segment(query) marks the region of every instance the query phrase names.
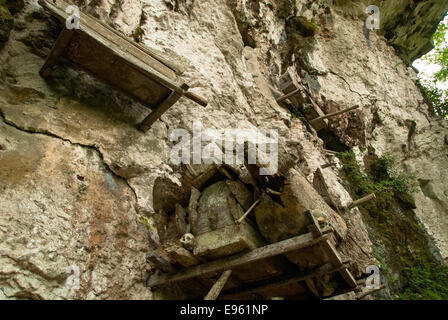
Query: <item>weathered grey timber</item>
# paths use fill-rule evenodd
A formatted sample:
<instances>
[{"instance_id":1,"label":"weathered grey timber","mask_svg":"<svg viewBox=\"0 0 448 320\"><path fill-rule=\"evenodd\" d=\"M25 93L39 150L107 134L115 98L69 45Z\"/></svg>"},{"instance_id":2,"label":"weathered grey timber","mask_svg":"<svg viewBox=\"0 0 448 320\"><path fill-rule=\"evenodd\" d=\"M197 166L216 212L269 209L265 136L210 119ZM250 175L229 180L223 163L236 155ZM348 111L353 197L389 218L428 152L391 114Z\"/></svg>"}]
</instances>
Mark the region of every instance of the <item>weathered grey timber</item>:
<instances>
[{"instance_id":1,"label":"weathered grey timber","mask_svg":"<svg viewBox=\"0 0 448 320\"><path fill-rule=\"evenodd\" d=\"M70 4L62 0L39 0L39 3L64 24L64 28L53 47L40 72L42 77L49 77L59 58L63 57L77 66L140 102L153 111L138 128L146 132L156 120L183 96L188 98L203 106L207 106L207 101L197 95L187 91L189 86L182 84L178 76L182 69L161 56L162 54L133 42L126 38L117 31L88 15L80 12L79 29L69 30L65 28L65 21L70 15L64 11Z\"/></svg>"}]
</instances>

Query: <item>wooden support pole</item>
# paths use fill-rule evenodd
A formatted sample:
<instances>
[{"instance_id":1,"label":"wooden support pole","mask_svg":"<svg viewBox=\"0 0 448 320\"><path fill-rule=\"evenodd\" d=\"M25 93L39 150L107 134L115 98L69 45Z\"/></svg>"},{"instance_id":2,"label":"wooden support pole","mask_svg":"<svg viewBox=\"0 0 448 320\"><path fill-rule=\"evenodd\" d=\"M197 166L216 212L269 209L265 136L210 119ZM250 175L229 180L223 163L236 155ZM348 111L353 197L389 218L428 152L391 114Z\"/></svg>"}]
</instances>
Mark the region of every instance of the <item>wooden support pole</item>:
<instances>
[{"instance_id":1,"label":"wooden support pole","mask_svg":"<svg viewBox=\"0 0 448 320\"><path fill-rule=\"evenodd\" d=\"M217 272L220 272L234 268L244 264L253 263L268 258L316 245L321 242L329 239L330 235L324 235L319 238L314 238L310 232L302 235L258 248L246 253L242 253L219 259L200 265L185 269L184 269L173 275L166 274L152 275L148 278L147 283L148 287L181 281Z\"/></svg>"},{"instance_id":2,"label":"wooden support pole","mask_svg":"<svg viewBox=\"0 0 448 320\"><path fill-rule=\"evenodd\" d=\"M216 164L214 164L205 172L203 173L193 180L192 184L197 190L201 189L203 185L215 175L218 171Z\"/></svg>"},{"instance_id":3,"label":"wooden support pole","mask_svg":"<svg viewBox=\"0 0 448 320\"><path fill-rule=\"evenodd\" d=\"M204 300L216 300L216 299L227 282L232 272L232 270L226 270L220 277L217 281L213 286L205 297Z\"/></svg>"},{"instance_id":4,"label":"wooden support pole","mask_svg":"<svg viewBox=\"0 0 448 320\"><path fill-rule=\"evenodd\" d=\"M184 93L180 93L176 91L173 91L164 101L145 118L139 126L139 129L145 132L149 130L154 122L158 120L162 115L182 97ZM180 87L185 91L188 90L188 85L184 84Z\"/></svg>"},{"instance_id":5,"label":"wooden support pole","mask_svg":"<svg viewBox=\"0 0 448 320\"><path fill-rule=\"evenodd\" d=\"M220 167L219 165L218 170L230 180L234 180L234 178L232 176L225 167L221 166Z\"/></svg>"},{"instance_id":6,"label":"wooden support pole","mask_svg":"<svg viewBox=\"0 0 448 320\"><path fill-rule=\"evenodd\" d=\"M250 213L255 207L255 206L259 204L260 201L261 203L261 200L259 199L256 201L255 201L253 205L237 220L236 219L236 223L238 223L238 224L242 222Z\"/></svg>"},{"instance_id":7,"label":"wooden support pole","mask_svg":"<svg viewBox=\"0 0 448 320\"><path fill-rule=\"evenodd\" d=\"M323 234L321 229L320 228L319 224L315 218L310 211L306 211L305 214L309 222L308 229L313 235L315 237L319 237Z\"/></svg>"},{"instance_id":8,"label":"wooden support pole","mask_svg":"<svg viewBox=\"0 0 448 320\"><path fill-rule=\"evenodd\" d=\"M334 113L328 114L311 120L308 122L312 125L317 122L322 120L337 116L351 111L356 109L360 107L358 106L354 106Z\"/></svg>"},{"instance_id":9,"label":"wooden support pole","mask_svg":"<svg viewBox=\"0 0 448 320\"><path fill-rule=\"evenodd\" d=\"M177 230L180 235L184 235L185 233L190 232L189 228L188 228L186 220L187 218L187 213L185 209L180 205L179 204L175 204L175 225Z\"/></svg>"},{"instance_id":10,"label":"wooden support pole","mask_svg":"<svg viewBox=\"0 0 448 320\"><path fill-rule=\"evenodd\" d=\"M285 100L286 100L291 97L300 92L300 90L298 89L296 89L291 92L283 96L276 100L279 103Z\"/></svg>"},{"instance_id":11,"label":"wooden support pole","mask_svg":"<svg viewBox=\"0 0 448 320\"><path fill-rule=\"evenodd\" d=\"M337 250L331 242L330 240L325 240L327 241L322 242L322 248L325 252L331 264L336 267L343 266L344 262L339 254ZM339 271L339 272L351 289L352 288L356 288L358 286L357 285L356 281L351 273L348 269L349 268L344 268Z\"/></svg>"},{"instance_id":12,"label":"wooden support pole","mask_svg":"<svg viewBox=\"0 0 448 320\"><path fill-rule=\"evenodd\" d=\"M198 215L197 211L198 201L201 195L200 191L195 188L196 187L191 187L191 191L188 209L188 218L190 226L190 230L192 234L197 234L197 225Z\"/></svg>"},{"instance_id":13,"label":"wooden support pole","mask_svg":"<svg viewBox=\"0 0 448 320\"><path fill-rule=\"evenodd\" d=\"M364 203L376 198L375 194L373 193L366 196L351 203L348 207L348 209L351 209Z\"/></svg>"},{"instance_id":14,"label":"wooden support pole","mask_svg":"<svg viewBox=\"0 0 448 320\"><path fill-rule=\"evenodd\" d=\"M356 299L359 300L371 294L381 290L385 288L386 287L385 284L382 284L380 287L373 289L367 291L360 294L356 296Z\"/></svg>"},{"instance_id":15,"label":"wooden support pole","mask_svg":"<svg viewBox=\"0 0 448 320\"><path fill-rule=\"evenodd\" d=\"M159 255L153 252L147 253L146 260L151 263L158 269L164 272L173 274L172 273L176 272L176 270L171 264L171 263Z\"/></svg>"},{"instance_id":16,"label":"wooden support pole","mask_svg":"<svg viewBox=\"0 0 448 320\"><path fill-rule=\"evenodd\" d=\"M187 169L193 177L196 177L197 176L197 172L194 169L190 164L186 164L186 167Z\"/></svg>"},{"instance_id":17,"label":"wooden support pole","mask_svg":"<svg viewBox=\"0 0 448 320\"><path fill-rule=\"evenodd\" d=\"M40 71L40 75L44 78L48 76L52 73L52 65L56 64L57 60L63 53L65 49L69 43L74 34L74 30L70 30L66 28L64 28L58 37L52 49Z\"/></svg>"},{"instance_id":18,"label":"wooden support pole","mask_svg":"<svg viewBox=\"0 0 448 320\"><path fill-rule=\"evenodd\" d=\"M336 155L339 153L337 152L332 150L324 149L323 151L326 153Z\"/></svg>"},{"instance_id":19,"label":"wooden support pole","mask_svg":"<svg viewBox=\"0 0 448 320\"><path fill-rule=\"evenodd\" d=\"M268 194L277 195L279 196L283 193L270 189L271 188L267 188L266 191Z\"/></svg>"}]
</instances>

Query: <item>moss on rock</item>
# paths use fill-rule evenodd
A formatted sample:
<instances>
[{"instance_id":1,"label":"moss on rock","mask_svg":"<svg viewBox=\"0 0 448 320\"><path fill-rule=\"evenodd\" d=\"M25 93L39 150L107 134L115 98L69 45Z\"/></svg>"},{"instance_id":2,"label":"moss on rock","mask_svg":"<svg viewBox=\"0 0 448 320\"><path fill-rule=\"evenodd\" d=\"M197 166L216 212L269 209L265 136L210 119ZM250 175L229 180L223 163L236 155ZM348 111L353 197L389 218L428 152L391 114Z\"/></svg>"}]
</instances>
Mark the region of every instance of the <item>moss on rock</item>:
<instances>
[{"instance_id":1,"label":"moss on rock","mask_svg":"<svg viewBox=\"0 0 448 320\"><path fill-rule=\"evenodd\" d=\"M5 0L0 0L0 49L5 44L9 37L9 34L13 26L13 18L8 8Z\"/></svg>"},{"instance_id":2,"label":"moss on rock","mask_svg":"<svg viewBox=\"0 0 448 320\"><path fill-rule=\"evenodd\" d=\"M411 208L415 207L415 201L412 194L414 189L414 178L403 175L392 175L395 164L394 160L389 156L373 159L370 164L367 174L362 172L353 152L339 153L339 157L343 164L343 173L349 183L351 193L356 197L361 197L370 193L375 192L377 198L373 201L366 203L359 208L367 223L372 227L375 237L385 244L388 256L380 258L375 250L376 255L389 282L396 282L395 273L400 275L400 286L396 296L402 299L448 299L448 271L445 266L440 263L432 253L430 248L427 234L417 220Z\"/></svg>"}]
</instances>

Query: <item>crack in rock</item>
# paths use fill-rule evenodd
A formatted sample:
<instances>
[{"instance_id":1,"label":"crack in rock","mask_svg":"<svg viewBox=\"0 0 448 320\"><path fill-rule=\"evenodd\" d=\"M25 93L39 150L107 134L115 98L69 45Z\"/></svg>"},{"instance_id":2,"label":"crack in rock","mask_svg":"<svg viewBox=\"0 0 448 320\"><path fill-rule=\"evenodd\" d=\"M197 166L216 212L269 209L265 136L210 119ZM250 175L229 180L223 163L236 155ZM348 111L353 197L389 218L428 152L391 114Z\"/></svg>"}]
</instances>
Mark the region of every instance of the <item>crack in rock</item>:
<instances>
[{"instance_id":1,"label":"crack in rock","mask_svg":"<svg viewBox=\"0 0 448 320\"><path fill-rule=\"evenodd\" d=\"M12 121L7 119L3 111L0 107L0 117L5 124L18 130L30 134L38 134L57 139L70 143L72 146L76 146L89 149L95 151L98 155L107 171L114 175L117 178L125 182L132 192L134 196L134 208L136 212L140 214L139 209L137 203L137 194L135 190L129 183L126 178L117 174L105 160L104 156L99 147L96 144L88 145L72 141L66 138L57 135L47 130L30 128L21 127Z\"/></svg>"}]
</instances>

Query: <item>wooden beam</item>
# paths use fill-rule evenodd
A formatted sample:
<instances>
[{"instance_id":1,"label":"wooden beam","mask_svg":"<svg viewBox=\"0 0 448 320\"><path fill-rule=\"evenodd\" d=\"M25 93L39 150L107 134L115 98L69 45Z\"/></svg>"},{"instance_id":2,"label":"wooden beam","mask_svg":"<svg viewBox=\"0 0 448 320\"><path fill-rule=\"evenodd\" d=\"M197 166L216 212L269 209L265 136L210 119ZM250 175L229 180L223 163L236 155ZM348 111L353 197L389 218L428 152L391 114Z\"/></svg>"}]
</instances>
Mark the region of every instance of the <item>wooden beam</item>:
<instances>
[{"instance_id":1,"label":"wooden beam","mask_svg":"<svg viewBox=\"0 0 448 320\"><path fill-rule=\"evenodd\" d=\"M373 193L366 196L351 203L351 204L346 208L351 209L376 198L376 195Z\"/></svg>"},{"instance_id":2,"label":"wooden beam","mask_svg":"<svg viewBox=\"0 0 448 320\"><path fill-rule=\"evenodd\" d=\"M331 235L324 235L319 238L314 238L310 232L296 237L292 238L268 245L263 247L257 248L247 253L242 253L220 259L190 268L182 270L173 275L161 274L163 275L153 275L148 278L147 283L148 287L185 280L196 277L216 272L220 272L231 269L244 264L251 263L267 258L279 255L304 248L310 247L328 239Z\"/></svg>"},{"instance_id":3,"label":"wooden beam","mask_svg":"<svg viewBox=\"0 0 448 320\"><path fill-rule=\"evenodd\" d=\"M359 108L359 106L356 106L352 107L333 113L322 116L319 117L311 120L308 122L312 125L315 124L320 121L346 113L355 109Z\"/></svg>"},{"instance_id":4,"label":"wooden beam","mask_svg":"<svg viewBox=\"0 0 448 320\"><path fill-rule=\"evenodd\" d=\"M188 209L188 216L190 227L191 233L196 234L197 234L197 225L198 215L197 211L198 201L201 195L200 191L195 188L196 187L191 187L191 191Z\"/></svg>"},{"instance_id":5,"label":"wooden beam","mask_svg":"<svg viewBox=\"0 0 448 320\"><path fill-rule=\"evenodd\" d=\"M180 72L178 68L164 58L153 50L139 45L134 42L130 41L117 31L87 14L80 12L80 27L79 32L84 33L105 47L113 50L114 54L127 61L135 68L150 78L170 89L185 96L195 102L205 107L208 103L207 100L194 93L185 90L169 77L164 74L164 71L170 70L174 75ZM69 5L69 3L59 0L53 2L48 0L39 0L40 4L51 11L63 24L69 15L65 12L65 8Z\"/></svg>"},{"instance_id":6,"label":"wooden beam","mask_svg":"<svg viewBox=\"0 0 448 320\"><path fill-rule=\"evenodd\" d=\"M360 294L356 296L356 299L359 300L371 294L381 290L387 287L383 283L380 287L369 290Z\"/></svg>"},{"instance_id":7,"label":"wooden beam","mask_svg":"<svg viewBox=\"0 0 448 320\"><path fill-rule=\"evenodd\" d=\"M238 290L238 288L223 292L222 297L224 299L231 299L235 297L237 298L240 297L261 291L272 291L281 286L295 285L299 282L308 279L339 271L346 266L335 267L328 263L313 270L309 271L292 274L288 275L284 275L277 277L252 283L246 284L246 288Z\"/></svg>"},{"instance_id":8,"label":"wooden beam","mask_svg":"<svg viewBox=\"0 0 448 320\"><path fill-rule=\"evenodd\" d=\"M190 232L186 222L187 217L187 213L185 209L179 204L175 204L175 224L176 228L180 235L184 235L185 233Z\"/></svg>"},{"instance_id":9,"label":"wooden beam","mask_svg":"<svg viewBox=\"0 0 448 320\"><path fill-rule=\"evenodd\" d=\"M197 190L201 189L204 184L209 180L218 172L218 168L216 164L213 164L208 170L197 177L193 180L192 184Z\"/></svg>"},{"instance_id":10,"label":"wooden beam","mask_svg":"<svg viewBox=\"0 0 448 320\"><path fill-rule=\"evenodd\" d=\"M295 95L301 91L298 89L296 89L291 92L283 96L276 100L279 103Z\"/></svg>"},{"instance_id":11,"label":"wooden beam","mask_svg":"<svg viewBox=\"0 0 448 320\"><path fill-rule=\"evenodd\" d=\"M52 66L56 65L57 60L63 53L65 49L69 43L74 34L74 30L70 30L64 27L62 31L59 35L53 47L44 64L40 70L40 75L45 78L49 76L52 72Z\"/></svg>"},{"instance_id":12,"label":"wooden beam","mask_svg":"<svg viewBox=\"0 0 448 320\"><path fill-rule=\"evenodd\" d=\"M205 297L204 300L214 300L218 297L230 276L232 272L232 270L226 270L220 277L217 281L213 286Z\"/></svg>"},{"instance_id":13,"label":"wooden beam","mask_svg":"<svg viewBox=\"0 0 448 320\"><path fill-rule=\"evenodd\" d=\"M320 228L319 224L315 218L309 210L305 212L305 216L306 216L310 224L309 223L308 229L313 235L315 238L322 236L322 231Z\"/></svg>"},{"instance_id":14,"label":"wooden beam","mask_svg":"<svg viewBox=\"0 0 448 320\"><path fill-rule=\"evenodd\" d=\"M240 224L251 212L261 201L259 198L258 200L256 200L248 210L237 220L236 221L237 224Z\"/></svg>"},{"instance_id":15,"label":"wooden beam","mask_svg":"<svg viewBox=\"0 0 448 320\"><path fill-rule=\"evenodd\" d=\"M158 269L164 272L168 273L172 273L176 272L176 269L172 266L170 262L166 260L161 256L156 253L152 252L151 252L147 254L146 259L147 261L151 263Z\"/></svg>"},{"instance_id":16,"label":"wooden beam","mask_svg":"<svg viewBox=\"0 0 448 320\"><path fill-rule=\"evenodd\" d=\"M280 196L282 193L271 189L270 188L266 188L266 192L269 194L276 195Z\"/></svg>"},{"instance_id":17,"label":"wooden beam","mask_svg":"<svg viewBox=\"0 0 448 320\"><path fill-rule=\"evenodd\" d=\"M342 266L344 264L342 259L337 250L331 242L330 240L325 240L322 244L322 248L325 252L331 264L335 266L336 267ZM356 281L351 273L348 269L349 268L344 268L339 271L339 272L344 279L346 281L350 288L355 288L358 286L357 285Z\"/></svg>"},{"instance_id":18,"label":"wooden beam","mask_svg":"<svg viewBox=\"0 0 448 320\"><path fill-rule=\"evenodd\" d=\"M170 95L145 118L139 126L139 129L145 132L149 130L154 122L158 120L163 114L181 98L184 93L180 93L176 91L173 91ZM184 84L180 87L185 91L188 90L188 85Z\"/></svg>"}]
</instances>

